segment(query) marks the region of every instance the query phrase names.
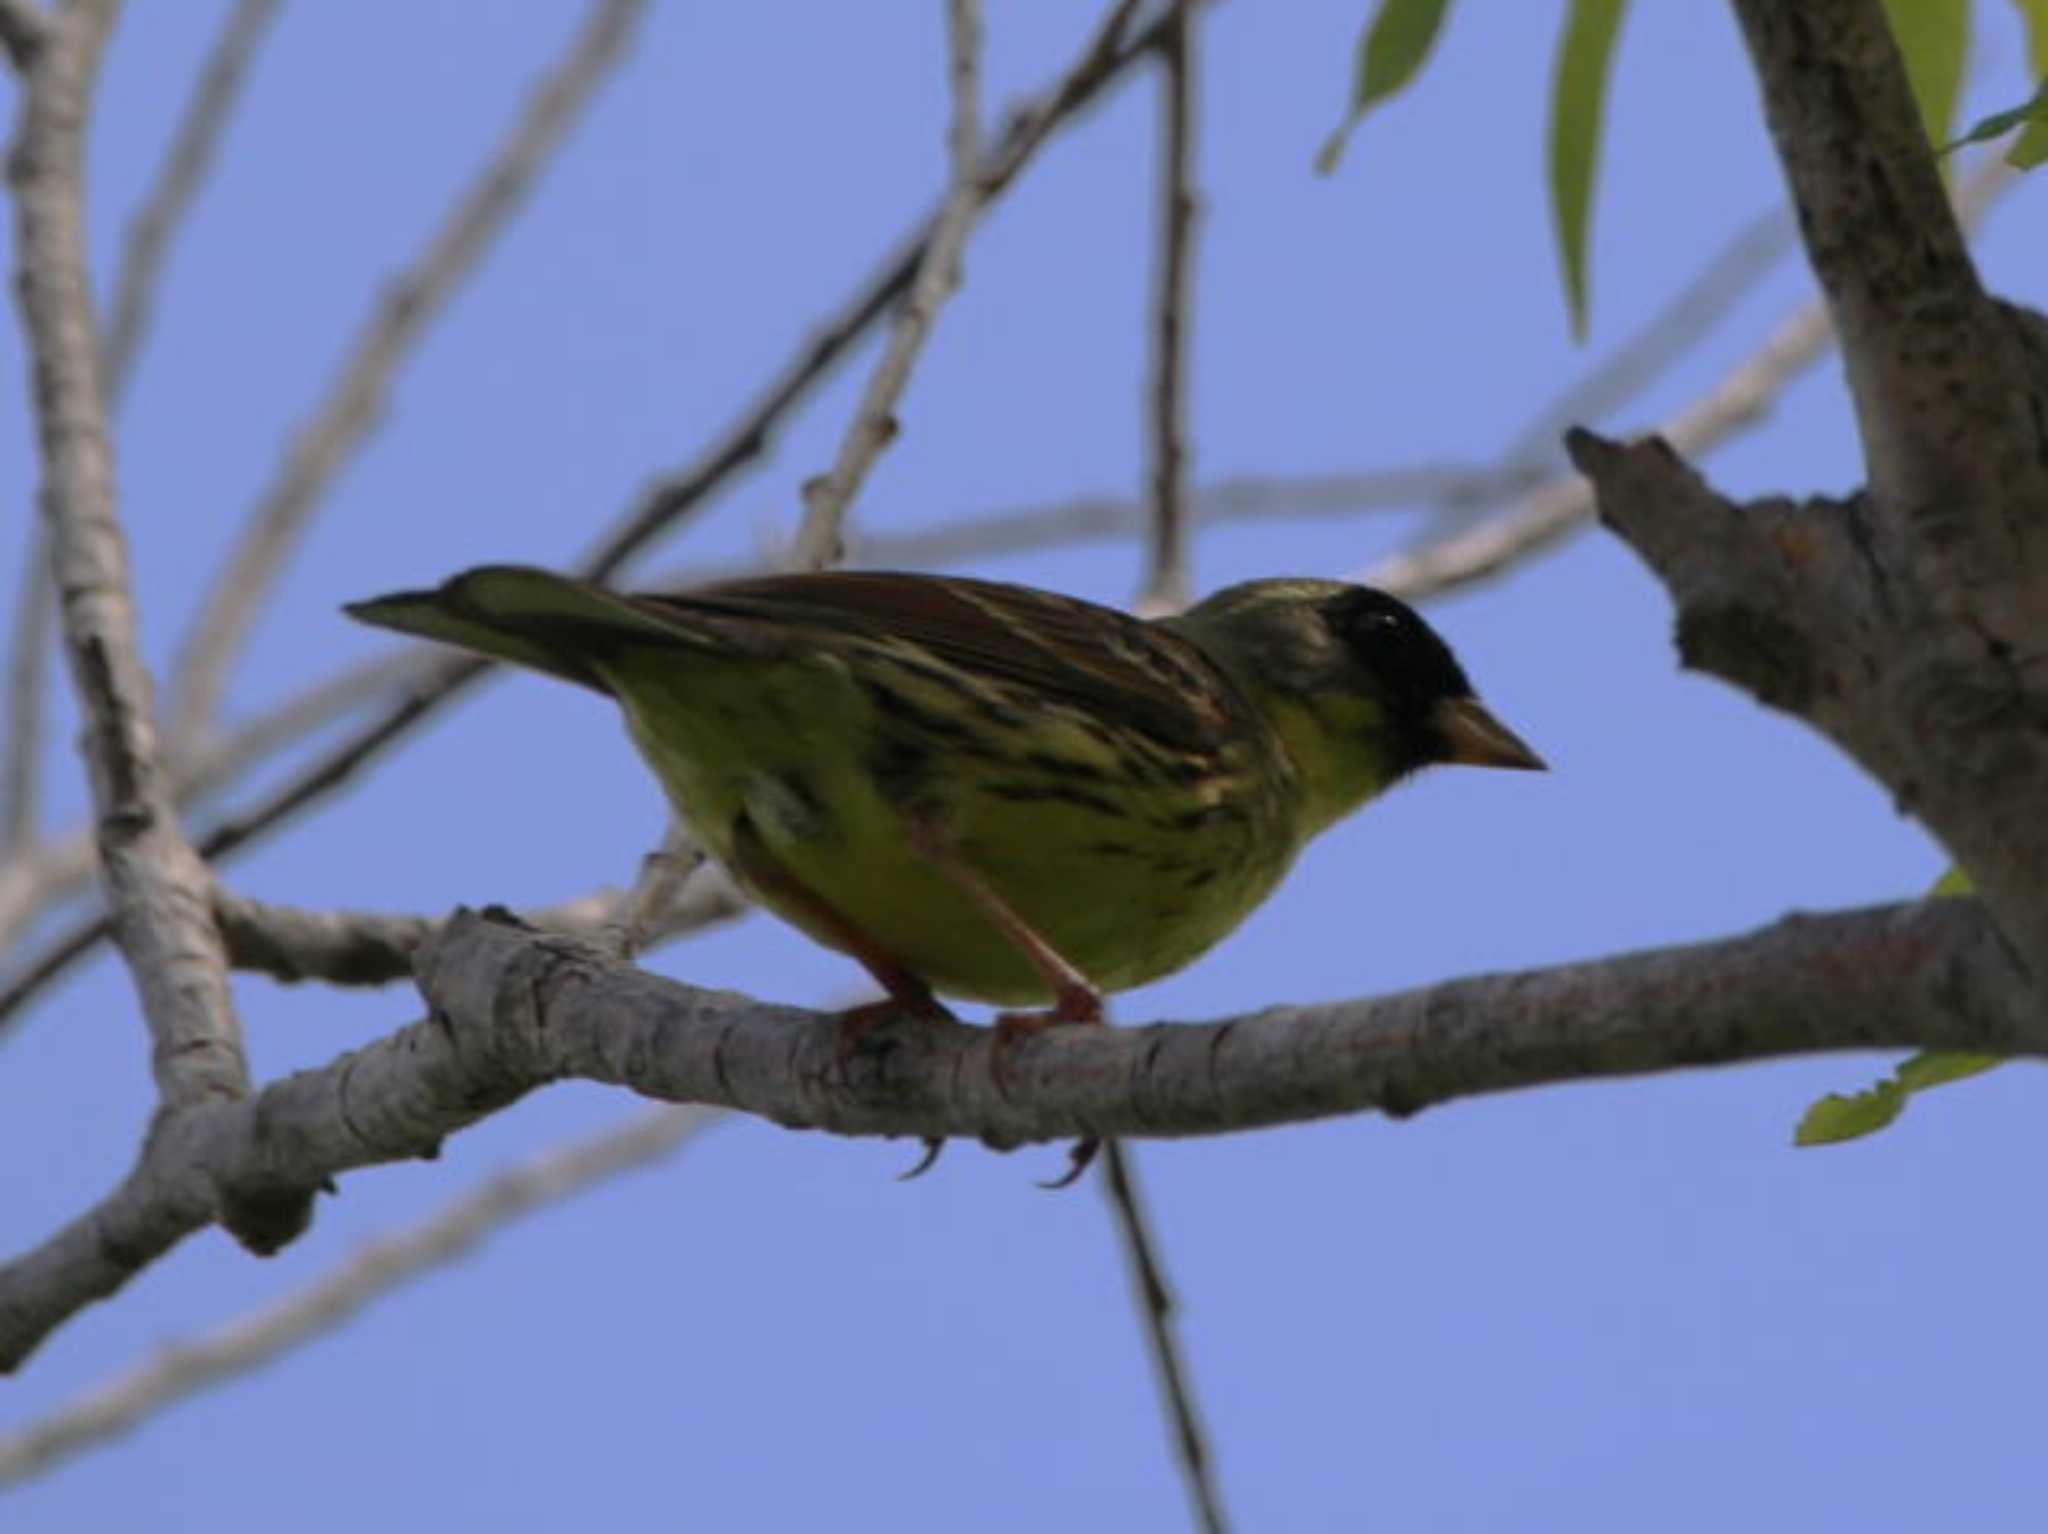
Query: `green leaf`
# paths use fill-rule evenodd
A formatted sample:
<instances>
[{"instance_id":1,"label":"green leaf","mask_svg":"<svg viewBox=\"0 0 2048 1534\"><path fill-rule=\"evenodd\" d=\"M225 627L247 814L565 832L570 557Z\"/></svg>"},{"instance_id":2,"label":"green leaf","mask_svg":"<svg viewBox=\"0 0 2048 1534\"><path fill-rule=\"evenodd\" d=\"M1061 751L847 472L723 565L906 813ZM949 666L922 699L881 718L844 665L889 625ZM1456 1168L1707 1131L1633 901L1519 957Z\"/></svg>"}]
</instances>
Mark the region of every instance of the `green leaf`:
<instances>
[{"instance_id":1,"label":"green leaf","mask_svg":"<svg viewBox=\"0 0 2048 1534\"><path fill-rule=\"evenodd\" d=\"M1860 1093L1826 1095L1809 1107L1795 1130L1794 1145L1802 1146L1836 1143L1865 1136L1887 1127L1898 1117L1914 1093L1974 1076L2006 1063L2003 1057L1953 1052L1928 1051L1909 1057L1893 1074Z\"/></svg>"},{"instance_id":2,"label":"green leaf","mask_svg":"<svg viewBox=\"0 0 2048 1534\"><path fill-rule=\"evenodd\" d=\"M1892 1123L1903 1109L1908 1094L1895 1080L1887 1079L1862 1092L1847 1095L1828 1094L1809 1106L1795 1130L1794 1144L1800 1147L1836 1143L1872 1134Z\"/></svg>"},{"instance_id":3,"label":"green leaf","mask_svg":"<svg viewBox=\"0 0 2048 1534\"><path fill-rule=\"evenodd\" d=\"M1626 8L1626 0L1571 0L1558 52L1552 92L1549 145L1549 177L1552 213L1574 337L1584 339L1588 310L1587 253L1591 221L1592 193L1597 171L1607 82L1613 50Z\"/></svg>"},{"instance_id":4,"label":"green leaf","mask_svg":"<svg viewBox=\"0 0 2048 1534\"><path fill-rule=\"evenodd\" d=\"M1923 1052L1910 1058L1899 1067L1894 1076L1907 1094L1980 1074L2006 1062L2004 1057L1956 1052Z\"/></svg>"},{"instance_id":5,"label":"green leaf","mask_svg":"<svg viewBox=\"0 0 2048 1534\"><path fill-rule=\"evenodd\" d=\"M2022 168L2039 161L2040 156L2036 152L2033 159L2024 161L2018 157L2023 147L2032 142L2038 143L2043 124L2048 122L2048 78L2044 78L2032 96L2019 106L1991 114L1977 121L1962 136L1943 146L1941 153L1947 154L1964 145L1997 138L2024 124L2027 130L2007 153L2008 161Z\"/></svg>"},{"instance_id":6,"label":"green leaf","mask_svg":"<svg viewBox=\"0 0 2048 1534\"><path fill-rule=\"evenodd\" d=\"M2016 169L2030 169L2048 159L2048 114L2037 112L2007 151L2005 161ZM2048 92L2048 80L2044 80L2043 89Z\"/></svg>"},{"instance_id":7,"label":"green leaf","mask_svg":"<svg viewBox=\"0 0 2048 1534\"><path fill-rule=\"evenodd\" d=\"M1929 141L1937 145L1946 143L1952 131L1954 113L1963 78L1969 42L1969 0L1884 0L1884 7L1895 42L1904 61L1913 94Z\"/></svg>"},{"instance_id":8,"label":"green leaf","mask_svg":"<svg viewBox=\"0 0 2048 1534\"><path fill-rule=\"evenodd\" d=\"M1974 885L1961 865L1952 865L1936 882L1927 893L1931 897L1947 897L1974 894Z\"/></svg>"},{"instance_id":9,"label":"green leaf","mask_svg":"<svg viewBox=\"0 0 2048 1534\"><path fill-rule=\"evenodd\" d=\"M1906 1059L1891 1076L1862 1092L1848 1095L1829 1094L1810 1106L1795 1129L1794 1144L1801 1146L1835 1143L1868 1135L1888 1126L1899 1116L1913 1093L1983 1073L2006 1062L2005 1057L1958 1052L1923 1051ZM1937 880L1928 893L1930 898L1946 898L1974 893L1974 884L1960 865L1954 865Z\"/></svg>"},{"instance_id":10,"label":"green leaf","mask_svg":"<svg viewBox=\"0 0 2048 1534\"><path fill-rule=\"evenodd\" d=\"M1346 116L1319 150L1314 164L1318 174L1330 175L1337 167L1352 131L1373 107L1405 87L1417 73L1436 40L1450 0L1382 0L1376 16L1361 31L1357 47L1351 101Z\"/></svg>"}]
</instances>

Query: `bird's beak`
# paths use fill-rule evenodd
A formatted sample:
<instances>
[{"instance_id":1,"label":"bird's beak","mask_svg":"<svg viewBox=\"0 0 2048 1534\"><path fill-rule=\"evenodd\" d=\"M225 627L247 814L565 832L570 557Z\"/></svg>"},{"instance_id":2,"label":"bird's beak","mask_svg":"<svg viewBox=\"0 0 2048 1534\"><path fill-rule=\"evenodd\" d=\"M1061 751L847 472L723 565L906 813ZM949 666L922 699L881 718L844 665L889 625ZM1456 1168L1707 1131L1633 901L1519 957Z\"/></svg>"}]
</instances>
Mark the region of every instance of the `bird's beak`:
<instances>
[{"instance_id":1,"label":"bird's beak","mask_svg":"<svg viewBox=\"0 0 2048 1534\"><path fill-rule=\"evenodd\" d=\"M1434 724L1447 749L1442 760L1452 763L1501 768L1547 770L1547 764L1521 739L1498 720L1473 697L1441 700L1434 709Z\"/></svg>"}]
</instances>

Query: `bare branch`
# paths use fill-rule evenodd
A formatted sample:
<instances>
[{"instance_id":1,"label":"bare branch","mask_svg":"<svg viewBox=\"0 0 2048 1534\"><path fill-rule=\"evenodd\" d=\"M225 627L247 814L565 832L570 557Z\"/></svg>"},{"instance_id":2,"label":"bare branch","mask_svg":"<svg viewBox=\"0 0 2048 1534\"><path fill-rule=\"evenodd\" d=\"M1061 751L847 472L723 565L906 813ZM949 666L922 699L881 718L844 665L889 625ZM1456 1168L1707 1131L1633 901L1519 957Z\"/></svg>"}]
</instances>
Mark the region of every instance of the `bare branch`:
<instances>
[{"instance_id":1,"label":"bare branch","mask_svg":"<svg viewBox=\"0 0 2048 1534\"><path fill-rule=\"evenodd\" d=\"M232 728L187 761L170 762L173 798L182 811L210 796L275 753L300 742L303 737L329 725L347 711L429 675L442 660L418 650L398 650L352 666ZM0 863L0 950L51 904L76 894L93 876L95 857L91 834L82 830L45 842ZM11 1009L0 1002L0 1019Z\"/></svg>"},{"instance_id":2,"label":"bare branch","mask_svg":"<svg viewBox=\"0 0 2048 1534\"><path fill-rule=\"evenodd\" d=\"M237 101L249 65L275 17L281 0L237 0L208 54L150 194L130 222L115 279L104 351L106 388L110 404L117 407L132 376L134 360L147 333L168 244L186 216L211 167L224 127Z\"/></svg>"},{"instance_id":3,"label":"bare branch","mask_svg":"<svg viewBox=\"0 0 2048 1534\"><path fill-rule=\"evenodd\" d=\"M25 858L27 849L38 839L37 823L44 716L43 697L53 593L47 533L38 525L29 532L17 588L14 625L9 639L4 764L0 764L0 871Z\"/></svg>"},{"instance_id":4,"label":"bare branch","mask_svg":"<svg viewBox=\"0 0 2048 1534\"><path fill-rule=\"evenodd\" d=\"M26 1479L85 1449L133 1429L138 1422L173 1403L259 1367L308 1338L344 1325L364 1308L419 1275L460 1258L511 1221L622 1172L658 1160L722 1116L714 1110L670 1107L655 1111L491 1177L429 1218L395 1235L368 1243L332 1271L282 1299L190 1342L167 1344L152 1359L0 1440L0 1484Z\"/></svg>"},{"instance_id":5,"label":"bare branch","mask_svg":"<svg viewBox=\"0 0 2048 1534\"><path fill-rule=\"evenodd\" d=\"M440 921L415 915L308 909L255 900L216 889L213 905L232 967L288 982L319 980L342 986L380 986L411 977L418 951L439 929ZM681 877L644 881L629 891L604 890L522 915L537 930L593 940L616 952L620 928L628 928L635 953L746 912L749 903L721 868L701 861L693 864L657 853L648 860L681 870Z\"/></svg>"},{"instance_id":6,"label":"bare branch","mask_svg":"<svg viewBox=\"0 0 2048 1534\"><path fill-rule=\"evenodd\" d=\"M21 119L8 168L16 209L17 289L32 356L31 382L42 461L42 508L60 591L64 633L87 730L101 863L119 942L132 970L154 1044L154 1071L163 1105L172 1110L243 1094L249 1082L221 946L206 903L211 879L181 833L156 748L150 678L139 657L125 541L116 516L113 470L85 256L82 141L98 65L116 7L101 0L66 8L27 75Z\"/></svg>"},{"instance_id":7,"label":"bare branch","mask_svg":"<svg viewBox=\"0 0 2048 1534\"><path fill-rule=\"evenodd\" d=\"M841 525L869 469L899 430L895 412L916 361L944 303L960 287L965 239L983 202L980 142L980 59L983 29L978 0L948 0L948 56L952 103L949 131L949 187L887 344L865 388L829 471L804 486L805 511L789 561L797 569L818 569L836 563L842 555Z\"/></svg>"},{"instance_id":8,"label":"bare branch","mask_svg":"<svg viewBox=\"0 0 2048 1534\"><path fill-rule=\"evenodd\" d=\"M333 477L381 417L393 377L426 329L530 193L541 172L624 52L647 0L594 0L562 58L532 91L511 131L452 209L419 258L387 285L320 404L292 440L274 478L255 506L236 548L204 599L173 671L170 735L185 750L211 730L240 648Z\"/></svg>"},{"instance_id":9,"label":"bare branch","mask_svg":"<svg viewBox=\"0 0 2048 1534\"><path fill-rule=\"evenodd\" d=\"M1362 579L1415 601L1493 576L1588 522L1596 509L1591 486L1576 474L1554 478L1534 489L1516 511L1389 558L1369 570ZM1656 433L1687 457L1702 457L1743 429L1763 419L1789 383L1827 351L1834 338L1825 305L1816 299L1800 307L1772 331L1760 348L1729 371L1704 394L1659 425ZM1974 227L2016 178L1998 156L1983 156L1955 192L1956 214L1966 227Z\"/></svg>"},{"instance_id":10,"label":"bare branch","mask_svg":"<svg viewBox=\"0 0 2048 1534\"><path fill-rule=\"evenodd\" d=\"M0 0L0 47L6 51L11 65L18 74L26 74L47 39L52 23L35 0Z\"/></svg>"},{"instance_id":11,"label":"bare branch","mask_svg":"<svg viewBox=\"0 0 2048 1534\"><path fill-rule=\"evenodd\" d=\"M1137 609L1146 616L1180 610L1190 599L1186 466L1187 329L1190 311L1190 273L1197 202L1193 184L1195 63L1192 7L1184 0L1174 0L1162 50L1162 110L1151 393L1151 530L1149 574Z\"/></svg>"},{"instance_id":12,"label":"bare branch","mask_svg":"<svg viewBox=\"0 0 2048 1534\"><path fill-rule=\"evenodd\" d=\"M1107 1196L1123 1239L1130 1277L1159 1389L1173 1427L1173 1447L1197 1517L1207 1534L1224 1534L1229 1527L1186 1364L1175 1336L1174 1318L1177 1307L1155 1247L1128 1149L1116 1140L1108 1140L1103 1147Z\"/></svg>"},{"instance_id":13,"label":"bare branch","mask_svg":"<svg viewBox=\"0 0 2048 1534\"><path fill-rule=\"evenodd\" d=\"M165 1122L134 1172L106 1201L0 1271L0 1370L16 1367L52 1329L215 1218L222 1198L298 1195L349 1169L431 1154L442 1139L547 1083L576 1077L624 1086L657 1099L734 1107L786 1125L854 1135L972 1136L998 1148L1083 1135L1146 1137L1208 1134L1373 1109L1403 1116L1455 1098L1534 1085L1834 1049L1910 1046L2012 1055L2048 1055L2048 1024L2029 981L1975 899L1944 899L1819 917L1796 916L1744 937L1533 971L1466 978L1372 1000L1271 1010L1208 1024L1048 1029L1007 1051L1000 1085L992 1073L991 1030L909 1020L887 1027L884 1046L843 1058L829 1016L696 989L615 964L590 945L531 933L500 916L459 914L420 953L420 981L432 1015L325 1067L287 1077L244 1102L215 1104Z\"/></svg>"}]
</instances>

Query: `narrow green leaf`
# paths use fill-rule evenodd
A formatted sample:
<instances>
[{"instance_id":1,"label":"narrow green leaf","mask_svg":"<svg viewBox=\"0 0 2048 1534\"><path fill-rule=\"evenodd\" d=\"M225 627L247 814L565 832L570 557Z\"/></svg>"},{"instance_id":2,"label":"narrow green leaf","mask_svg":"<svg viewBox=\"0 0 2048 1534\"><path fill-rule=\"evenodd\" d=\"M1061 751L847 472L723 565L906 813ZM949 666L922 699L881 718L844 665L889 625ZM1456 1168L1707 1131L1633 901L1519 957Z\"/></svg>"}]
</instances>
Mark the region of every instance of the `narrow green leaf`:
<instances>
[{"instance_id":1,"label":"narrow green leaf","mask_svg":"<svg viewBox=\"0 0 2048 1534\"><path fill-rule=\"evenodd\" d=\"M1916 1092L1983 1073L2005 1062L2004 1057L1969 1053L1928 1051L1917 1054L1902 1064L1895 1073L1896 1080L1907 1093Z\"/></svg>"},{"instance_id":2,"label":"narrow green leaf","mask_svg":"<svg viewBox=\"0 0 2048 1534\"><path fill-rule=\"evenodd\" d=\"M1809 1107L1796 1128L1794 1144L1801 1147L1837 1143L1875 1133L1893 1123L1905 1105L1907 1093L1896 1081L1887 1079L1862 1092L1846 1095L1828 1094Z\"/></svg>"},{"instance_id":3,"label":"narrow green leaf","mask_svg":"<svg viewBox=\"0 0 2048 1534\"><path fill-rule=\"evenodd\" d=\"M1374 106L1404 88L1417 73L1436 40L1450 0L1382 0L1376 15L1361 31L1357 46L1351 99L1347 113L1319 151L1314 164L1318 174L1329 175L1337 168L1352 131Z\"/></svg>"},{"instance_id":4,"label":"narrow green leaf","mask_svg":"<svg viewBox=\"0 0 2048 1534\"><path fill-rule=\"evenodd\" d=\"M1941 153L1947 154L1967 144L1995 139L2025 124L2028 130L2020 142L2034 138L2044 122L2048 122L2048 78L2044 78L2032 96L2019 106L1985 116L1972 125L1963 135L1942 147ZM2006 157L2013 163L2020 164L2015 155L2021 146L2017 143Z\"/></svg>"},{"instance_id":5,"label":"narrow green leaf","mask_svg":"<svg viewBox=\"0 0 2048 1534\"><path fill-rule=\"evenodd\" d=\"M2017 169L2030 169L2048 159L2048 114L2037 111L2007 151L2005 161ZM2048 90L2048 81L2044 81L2044 90Z\"/></svg>"},{"instance_id":6,"label":"narrow green leaf","mask_svg":"<svg viewBox=\"0 0 2048 1534\"><path fill-rule=\"evenodd\" d=\"M1557 56L1552 93L1549 144L1549 177L1552 212L1574 338L1584 339L1589 308L1587 266L1593 190L1597 173L1606 89L1613 50L1626 9L1626 0L1571 0Z\"/></svg>"},{"instance_id":7,"label":"narrow green leaf","mask_svg":"<svg viewBox=\"0 0 2048 1534\"><path fill-rule=\"evenodd\" d=\"M1884 0L1884 7L1894 39L1904 61L1913 94L1930 143L1946 144L1952 131L1954 113L1963 78L1969 39L1969 0Z\"/></svg>"}]
</instances>

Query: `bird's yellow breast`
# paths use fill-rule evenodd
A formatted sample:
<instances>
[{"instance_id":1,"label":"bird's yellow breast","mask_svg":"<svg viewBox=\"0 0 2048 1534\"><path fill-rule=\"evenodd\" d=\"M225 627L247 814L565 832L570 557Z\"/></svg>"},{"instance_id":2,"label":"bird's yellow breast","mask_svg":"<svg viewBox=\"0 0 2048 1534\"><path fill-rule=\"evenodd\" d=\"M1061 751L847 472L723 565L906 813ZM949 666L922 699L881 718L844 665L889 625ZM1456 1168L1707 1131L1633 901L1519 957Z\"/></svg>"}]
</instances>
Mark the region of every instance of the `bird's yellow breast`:
<instances>
[{"instance_id":1,"label":"bird's yellow breast","mask_svg":"<svg viewBox=\"0 0 2048 1534\"><path fill-rule=\"evenodd\" d=\"M815 911L768 880L750 877L739 838L754 836L782 873L825 902L883 952L943 993L1014 1006L1051 999L1039 975L917 844L924 827L1102 990L1127 989L1181 969L1236 927L1282 877L1299 843L1269 779L1247 760L1187 761L1040 701L1029 711L996 690L869 655L856 677L837 656L672 665L653 655L610 676L634 739L684 820L764 905L829 947L846 946Z\"/></svg>"}]
</instances>

